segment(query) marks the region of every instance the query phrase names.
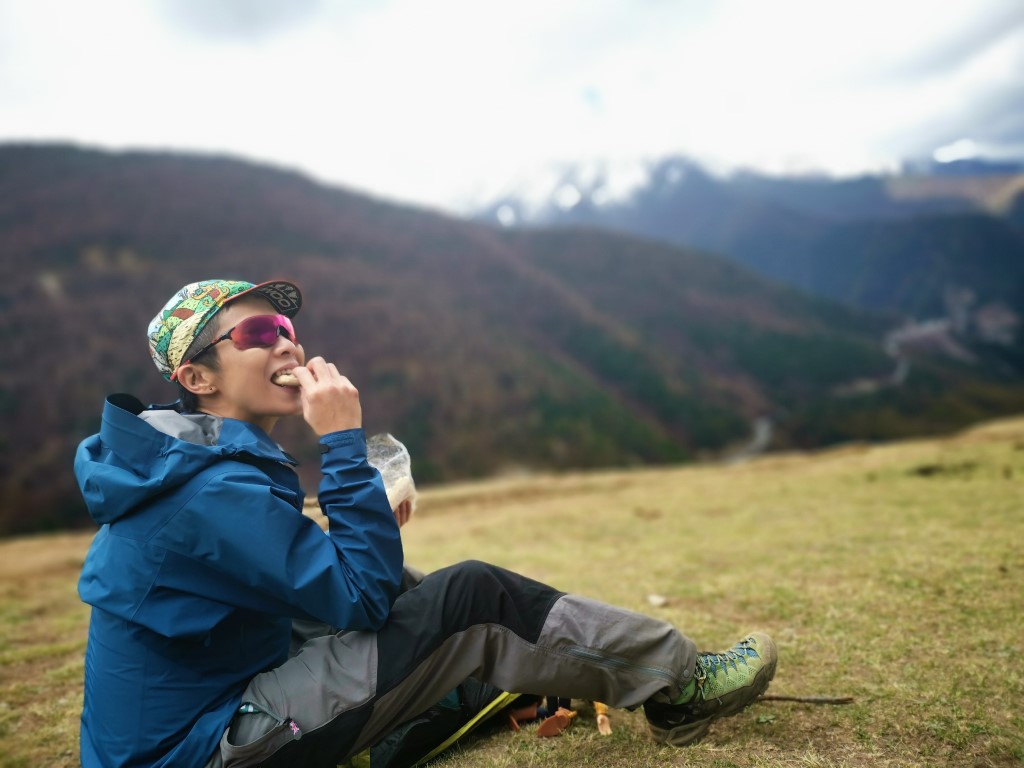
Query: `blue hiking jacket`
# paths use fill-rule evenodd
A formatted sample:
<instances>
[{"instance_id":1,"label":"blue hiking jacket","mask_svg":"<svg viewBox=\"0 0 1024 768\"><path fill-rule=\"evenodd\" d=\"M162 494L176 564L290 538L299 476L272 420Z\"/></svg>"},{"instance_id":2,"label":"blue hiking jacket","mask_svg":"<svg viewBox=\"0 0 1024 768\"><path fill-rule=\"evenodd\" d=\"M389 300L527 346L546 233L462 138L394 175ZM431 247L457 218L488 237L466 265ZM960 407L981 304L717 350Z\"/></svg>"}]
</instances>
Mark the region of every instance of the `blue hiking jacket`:
<instances>
[{"instance_id":1,"label":"blue hiking jacket","mask_svg":"<svg viewBox=\"0 0 1024 768\"><path fill-rule=\"evenodd\" d=\"M341 628L378 630L398 593L403 564L402 541L378 471L368 466L362 429L332 433L321 438L322 470L318 501L329 522L329 534L301 513L303 496L291 459L260 429L243 421L146 409L130 395L112 395L105 404L100 432L80 443L74 469L90 513L101 526L85 560L79 584L80 599L92 606L85 666L85 687L81 734L82 766L202 766L210 758L237 708L250 678L287 660L292 618L313 619Z\"/></svg>"}]
</instances>

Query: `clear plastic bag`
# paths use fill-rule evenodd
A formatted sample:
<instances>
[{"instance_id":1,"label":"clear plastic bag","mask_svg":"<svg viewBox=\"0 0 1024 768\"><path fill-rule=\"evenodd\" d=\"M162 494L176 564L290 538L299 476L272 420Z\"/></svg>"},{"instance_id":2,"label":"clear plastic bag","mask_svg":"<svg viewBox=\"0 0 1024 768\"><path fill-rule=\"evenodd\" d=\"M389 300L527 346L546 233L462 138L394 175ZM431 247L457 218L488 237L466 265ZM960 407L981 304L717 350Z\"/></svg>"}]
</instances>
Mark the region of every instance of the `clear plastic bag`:
<instances>
[{"instance_id":1,"label":"clear plastic bag","mask_svg":"<svg viewBox=\"0 0 1024 768\"><path fill-rule=\"evenodd\" d=\"M403 501L410 500L412 513L416 510L416 489L411 470L411 457L406 447L389 433L376 434L367 439L367 461L380 472L391 507L395 510Z\"/></svg>"}]
</instances>

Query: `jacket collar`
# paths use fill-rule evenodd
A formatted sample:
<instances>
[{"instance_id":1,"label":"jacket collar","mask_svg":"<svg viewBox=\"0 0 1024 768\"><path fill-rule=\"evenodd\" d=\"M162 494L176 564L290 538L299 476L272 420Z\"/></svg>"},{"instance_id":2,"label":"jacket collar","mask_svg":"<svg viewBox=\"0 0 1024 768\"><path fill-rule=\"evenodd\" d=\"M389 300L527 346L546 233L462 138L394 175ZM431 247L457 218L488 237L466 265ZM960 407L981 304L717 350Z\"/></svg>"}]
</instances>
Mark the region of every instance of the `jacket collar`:
<instances>
[{"instance_id":1,"label":"jacket collar","mask_svg":"<svg viewBox=\"0 0 1024 768\"><path fill-rule=\"evenodd\" d=\"M247 422L203 414L183 414L177 411L174 404L144 407L138 399L128 394L114 394L107 398L100 433L101 439L109 445L116 439L111 432L124 425L126 419L139 418L150 426L153 430L143 430L151 441L162 444L171 439L208 447L223 455L243 454L285 463L293 466L299 463L277 444L260 428ZM137 440L139 430L134 430Z\"/></svg>"}]
</instances>

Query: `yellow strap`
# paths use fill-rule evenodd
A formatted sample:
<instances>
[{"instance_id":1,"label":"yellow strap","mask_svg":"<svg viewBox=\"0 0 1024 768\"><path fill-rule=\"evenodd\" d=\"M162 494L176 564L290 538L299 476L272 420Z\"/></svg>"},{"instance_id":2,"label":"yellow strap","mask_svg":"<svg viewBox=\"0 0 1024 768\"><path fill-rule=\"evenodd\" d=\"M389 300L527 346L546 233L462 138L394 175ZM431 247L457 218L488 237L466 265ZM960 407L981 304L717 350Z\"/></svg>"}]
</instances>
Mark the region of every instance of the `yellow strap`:
<instances>
[{"instance_id":1,"label":"yellow strap","mask_svg":"<svg viewBox=\"0 0 1024 768\"><path fill-rule=\"evenodd\" d=\"M346 762L337 766L337 768L371 768L370 757L370 750L368 749L352 757Z\"/></svg>"},{"instance_id":2,"label":"yellow strap","mask_svg":"<svg viewBox=\"0 0 1024 768\"><path fill-rule=\"evenodd\" d=\"M414 768L432 759L449 747L475 727L496 710L518 698L521 694L504 692L498 696L481 710L469 721L427 755L414 764Z\"/></svg>"}]
</instances>

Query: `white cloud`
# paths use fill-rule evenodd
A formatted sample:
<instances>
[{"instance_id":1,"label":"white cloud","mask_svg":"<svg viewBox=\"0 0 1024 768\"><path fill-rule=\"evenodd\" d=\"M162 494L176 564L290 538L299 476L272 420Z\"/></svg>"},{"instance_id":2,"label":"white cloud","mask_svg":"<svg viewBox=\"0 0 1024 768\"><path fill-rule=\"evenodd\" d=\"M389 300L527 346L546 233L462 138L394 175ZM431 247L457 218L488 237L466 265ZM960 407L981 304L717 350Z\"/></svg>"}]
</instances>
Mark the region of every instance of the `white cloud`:
<instances>
[{"instance_id":1,"label":"white cloud","mask_svg":"<svg viewBox=\"0 0 1024 768\"><path fill-rule=\"evenodd\" d=\"M672 153L772 170L819 168L850 172L932 150L967 135L984 148L1023 143L1011 130L1022 121L1011 114L1024 84L1024 7L1016 0L812 2L808 0L721 0L717 2L634 0L544 2L525 0L510 6L458 0L368 2L307 0L287 6L267 0L226 0L215 9L197 0L59 2L0 0L0 139L64 139L116 147L133 146L224 151L301 169L325 180L407 200L448 207L546 173L550 189L564 183L559 170L570 162L635 169L645 160Z\"/></svg>"}]
</instances>

